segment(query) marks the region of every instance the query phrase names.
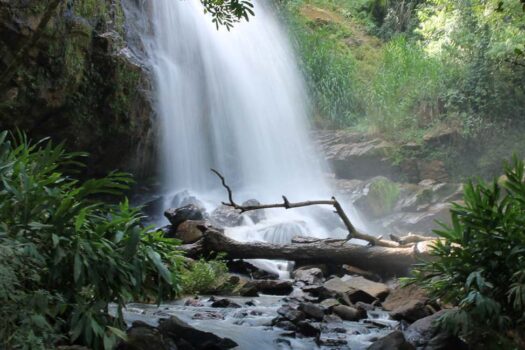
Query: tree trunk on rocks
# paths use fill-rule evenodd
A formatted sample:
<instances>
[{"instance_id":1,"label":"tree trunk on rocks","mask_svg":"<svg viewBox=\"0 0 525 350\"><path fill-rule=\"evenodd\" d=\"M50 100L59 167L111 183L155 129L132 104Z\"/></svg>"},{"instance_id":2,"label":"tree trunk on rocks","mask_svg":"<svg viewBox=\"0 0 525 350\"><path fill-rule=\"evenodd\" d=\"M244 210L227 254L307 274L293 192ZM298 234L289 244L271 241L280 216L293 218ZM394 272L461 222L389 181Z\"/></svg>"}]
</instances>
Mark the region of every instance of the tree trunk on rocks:
<instances>
[{"instance_id":1,"label":"tree trunk on rocks","mask_svg":"<svg viewBox=\"0 0 525 350\"><path fill-rule=\"evenodd\" d=\"M384 276L399 275L405 275L413 265L421 260L430 258L427 242L419 243L410 247L402 247L362 246L349 244L341 245L341 243L328 240L318 240L302 243L293 243L285 245L280 245L258 242L239 242L227 237L222 233L208 228L204 233L204 238L197 243L187 247L181 246L192 258L210 254L214 252L224 252L232 259L268 259L298 261L302 263L313 263L348 264L368 271L372 271Z\"/></svg>"}]
</instances>

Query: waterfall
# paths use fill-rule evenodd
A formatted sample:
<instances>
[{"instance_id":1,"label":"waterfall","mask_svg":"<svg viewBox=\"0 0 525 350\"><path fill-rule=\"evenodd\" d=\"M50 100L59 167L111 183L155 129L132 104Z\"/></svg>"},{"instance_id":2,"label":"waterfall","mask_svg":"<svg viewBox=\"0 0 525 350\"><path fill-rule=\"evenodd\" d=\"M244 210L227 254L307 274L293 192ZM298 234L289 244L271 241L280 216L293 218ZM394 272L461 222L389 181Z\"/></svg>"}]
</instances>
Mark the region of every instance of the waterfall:
<instances>
[{"instance_id":1,"label":"waterfall","mask_svg":"<svg viewBox=\"0 0 525 350\"><path fill-rule=\"evenodd\" d=\"M230 31L216 27L197 0L153 0L147 3L151 24L149 32L143 35L144 46L147 51L155 82L156 109L158 114L161 139L164 181L167 192L174 194L181 191L186 191L216 206L227 196L218 179L210 171L210 167L219 170L231 185L238 202L253 198L263 202L279 202L283 193L292 201L330 198L333 194L325 179L326 166L310 139L308 119L310 110L304 83L289 42L271 1L254 1L255 16L238 24ZM333 222L340 220L327 208L312 208L294 211L274 210L267 213L268 220L261 224L230 229L227 233L241 240L259 240L284 242L299 234L324 237L333 235L318 218L323 216ZM287 221L292 225L286 229Z\"/></svg>"}]
</instances>

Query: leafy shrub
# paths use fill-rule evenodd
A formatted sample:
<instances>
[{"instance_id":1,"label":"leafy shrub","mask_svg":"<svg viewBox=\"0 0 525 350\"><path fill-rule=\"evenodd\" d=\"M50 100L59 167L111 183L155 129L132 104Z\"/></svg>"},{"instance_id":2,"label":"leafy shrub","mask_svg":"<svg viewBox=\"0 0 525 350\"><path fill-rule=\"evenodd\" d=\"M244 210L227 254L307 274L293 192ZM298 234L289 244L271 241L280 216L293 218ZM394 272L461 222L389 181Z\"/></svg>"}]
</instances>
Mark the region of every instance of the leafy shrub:
<instances>
[{"instance_id":1,"label":"leafy shrub","mask_svg":"<svg viewBox=\"0 0 525 350\"><path fill-rule=\"evenodd\" d=\"M379 217L391 213L399 197L400 191L399 187L396 183L392 182L385 178L381 178L374 181L370 184L369 188L369 192L367 197L367 201L374 217Z\"/></svg>"},{"instance_id":2,"label":"leafy shrub","mask_svg":"<svg viewBox=\"0 0 525 350\"><path fill-rule=\"evenodd\" d=\"M480 346L488 340L496 338L503 340L510 337L518 344L524 345L525 319L525 183L523 162L515 159L512 164L505 167L505 175L499 184L496 180L491 184L482 183L467 183L464 192L464 204L455 204L452 210L452 225L436 232L442 239L435 243L432 252L435 259L418 266L409 282L416 282L428 289L434 297L459 306L440 319L439 324L457 334Z\"/></svg>"},{"instance_id":3,"label":"leafy shrub","mask_svg":"<svg viewBox=\"0 0 525 350\"><path fill-rule=\"evenodd\" d=\"M181 279L182 293L187 295L203 293L202 294L212 293L220 289L224 288L227 281L228 274L228 269L225 262L221 260L211 260L207 261L202 259L190 264L189 268L183 270Z\"/></svg>"},{"instance_id":4,"label":"leafy shrub","mask_svg":"<svg viewBox=\"0 0 525 350\"><path fill-rule=\"evenodd\" d=\"M0 322L5 322L0 332L0 344L5 348L49 348L60 338L57 334L64 334L62 342L85 344L94 349L111 348L123 333L119 330L123 327L122 310L125 304L133 300L159 300L174 297L180 284L176 267L180 257L172 240L164 239L161 232L150 232L140 224L141 217L138 210L130 207L126 199L118 205L100 201L100 196L119 196L132 181L127 174L114 172L104 178L82 182L64 174L78 171L81 164L76 160L81 154L67 153L62 145L56 146L45 140L33 144L23 135L9 139L6 131L0 135L0 258L0 272L2 276L0 296ZM117 303L117 315L111 316L108 312L108 303Z\"/></svg>"}]
</instances>

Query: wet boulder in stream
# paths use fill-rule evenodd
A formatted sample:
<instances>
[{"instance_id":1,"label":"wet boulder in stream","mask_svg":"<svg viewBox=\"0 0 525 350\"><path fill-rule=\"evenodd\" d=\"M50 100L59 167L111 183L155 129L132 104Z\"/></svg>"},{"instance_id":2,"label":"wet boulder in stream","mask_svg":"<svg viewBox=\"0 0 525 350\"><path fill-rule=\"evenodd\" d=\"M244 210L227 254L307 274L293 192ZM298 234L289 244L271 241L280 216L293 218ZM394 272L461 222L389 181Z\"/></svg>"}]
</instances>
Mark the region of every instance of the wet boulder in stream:
<instances>
[{"instance_id":1,"label":"wet boulder in stream","mask_svg":"<svg viewBox=\"0 0 525 350\"><path fill-rule=\"evenodd\" d=\"M196 350L212 349L227 350L235 347L239 344L228 338L222 338L212 333L199 330L182 321L176 317L173 316L168 319L160 319L158 328L160 332L164 337L168 337L176 340L177 343L182 342L189 344Z\"/></svg>"},{"instance_id":2,"label":"wet boulder in stream","mask_svg":"<svg viewBox=\"0 0 525 350\"><path fill-rule=\"evenodd\" d=\"M200 208L193 204L191 204L178 208L173 208L167 209L164 213L165 216L169 221L174 229L177 229L182 222L189 220L204 220L204 209Z\"/></svg>"}]
</instances>

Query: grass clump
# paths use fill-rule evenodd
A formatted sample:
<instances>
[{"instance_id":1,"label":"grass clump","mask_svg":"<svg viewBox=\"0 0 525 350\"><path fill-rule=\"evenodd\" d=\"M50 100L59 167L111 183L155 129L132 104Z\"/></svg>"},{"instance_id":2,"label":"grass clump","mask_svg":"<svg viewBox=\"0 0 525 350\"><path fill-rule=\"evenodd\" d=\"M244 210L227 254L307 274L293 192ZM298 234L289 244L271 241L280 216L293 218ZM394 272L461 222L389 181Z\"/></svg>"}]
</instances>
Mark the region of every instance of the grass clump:
<instances>
[{"instance_id":1,"label":"grass clump","mask_svg":"<svg viewBox=\"0 0 525 350\"><path fill-rule=\"evenodd\" d=\"M220 259L208 260L201 259L190 264L190 266L182 271L181 285L182 289L181 293L186 295L203 294L209 294L227 288L228 274L228 269L226 265L226 262Z\"/></svg>"},{"instance_id":2,"label":"grass clump","mask_svg":"<svg viewBox=\"0 0 525 350\"><path fill-rule=\"evenodd\" d=\"M400 192L399 185L385 178L375 179L370 185L367 200L368 206L373 217L380 217L391 213L399 197Z\"/></svg>"}]
</instances>

